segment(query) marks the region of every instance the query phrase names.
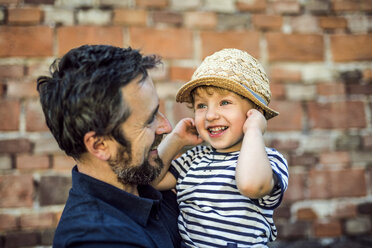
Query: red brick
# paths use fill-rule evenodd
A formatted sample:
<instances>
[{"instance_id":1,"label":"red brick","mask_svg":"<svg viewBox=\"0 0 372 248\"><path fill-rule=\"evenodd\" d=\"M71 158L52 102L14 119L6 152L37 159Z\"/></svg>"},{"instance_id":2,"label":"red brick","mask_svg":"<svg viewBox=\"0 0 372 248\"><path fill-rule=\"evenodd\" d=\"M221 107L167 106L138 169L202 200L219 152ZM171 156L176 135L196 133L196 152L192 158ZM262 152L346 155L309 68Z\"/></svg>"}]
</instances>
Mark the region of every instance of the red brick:
<instances>
[{"instance_id":1,"label":"red brick","mask_svg":"<svg viewBox=\"0 0 372 248\"><path fill-rule=\"evenodd\" d=\"M180 13L167 11L154 11L152 14L152 18L155 25L159 23L163 23L168 24L180 26L183 22L183 17Z\"/></svg>"},{"instance_id":2,"label":"red brick","mask_svg":"<svg viewBox=\"0 0 372 248\"><path fill-rule=\"evenodd\" d=\"M71 176L53 175L50 176L43 176L40 181L39 192L39 201L41 206L54 205L60 205L65 203L68 197L69 191L71 187Z\"/></svg>"},{"instance_id":3,"label":"red brick","mask_svg":"<svg viewBox=\"0 0 372 248\"><path fill-rule=\"evenodd\" d=\"M8 214L0 214L0 231L6 231L13 230L17 229L18 225L17 220L17 216L12 215Z\"/></svg>"},{"instance_id":4,"label":"red brick","mask_svg":"<svg viewBox=\"0 0 372 248\"><path fill-rule=\"evenodd\" d=\"M139 26L146 26L147 20L147 11L142 9L114 9L113 23L116 25L120 25Z\"/></svg>"},{"instance_id":5,"label":"red brick","mask_svg":"<svg viewBox=\"0 0 372 248\"><path fill-rule=\"evenodd\" d=\"M256 12L262 12L266 10L267 4L267 0L260 0L246 1L242 1L238 0L236 3L236 6L239 11Z\"/></svg>"},{"instance_id":6,"label":"red brick","mask_svg":"<svg viewBox=\"0 0 372 248\"><path fill-rule=\"evenodd\" d=\"M310 231L311 226L309 222L301 221L298 221L294 222L289 222L282 224L277 223L276 225L278 229L278 239L295 239L299 240L307 238Z\"/></svg>"},{"instance_id":7,"label":"red brick","mask_svg":"<svg viewBox=\"0 0 372 248\"><path fill-rule=\"evenodd\" d=\"M303 200L305 199L306 181L307 175L303 173L294 173L290 171L290 175L287 190L284 195L284 200L289 201L289 202Z\"/></svg>"},{"instance_id":8,"label":"red brick","mask_svg":"<svg viewBox=\"0 0 372 248\"><path fill-rule=\"evenodd\" d=\"M212 12L188 12L184 13L184 25L189 28L211 29L216 27L218 23L218 18L216 13Z\"/></svg>"},{"instance_id":9,"label":"red brick","mask_svg":"<svg viewBox=\"0 0 372 248\"><path fill-rule=\"evenodd\" d=\"M57 171L63 171L70 172L73 167L76 163L75 160L70 157L66 155L54 155L53 158L53 169Z\"/></svg>"},{"instance_id":10,"label":"red brick","mask_svg":"<svg viewBox=\"0 0 372 248\"><path fill-rule=\"evenodd\" d=\"M38 57L53 56L53 32L52 28L44 26L13 27L9 26L0 26L0 57L13 57L17 56L30 57Z\"/></svg>"},{"instance_id":11,"label":"red brick","mask_svg":"<svg viewBox=\"0 0 372 248\"><path fill-rule=\"evenodd\" d=\"M350 155L351 154L347 151L328 151L320 154L320 164L325 165L335 165L344 166L349 165L351 160Z\"/></svg>"},{"instance_id":12,"label":"red brick","mask_svg":"<svg viewBox=\"0 0 372 248\"><path fill-rule=\"evenodd\" d=\"M50 228L55 227L54 218L54 214L50 213L38 213L36 214L32 214L22 215L20 218L20 225L22 229L31 229L46 228Z\"/></svg>"},{"instance_id":13,"label":"red brick","mask_svg":"<svg viewBox=\"0 0 372 248\"><path fill-rule=\"evenodd\" d=\"M372 135L366 135L368 136L363 136L363 147L365 150L372 149Z\"/></svg>"},{"instance_id":14,"label":"red brick","mask_svg":"<svg viewBox=\"0 0 372 248\"><path fill-rule=\"evenodd\" d=\"M345 169L343 170L311 170L309 174L309 188L310 196L313 200L318 198L323 199L342 197L358 197L366 195L366 182L365 173L364 169Z\"/></svg>"},{"instance_id":15,"label":"red brick","mask_svg":"<svg viewBox=\"0 0 372 248\"><path fill-rule=\"evenodd\" d=\"M364 95L372 95L372 84L347 84L346 87L346 91L348 95L353 95L357 94Z\"/></svg>"},{"instance_id":16,"label":"red brick","mask_svg":"<svg viewBox=\"0 0 372 248\"><path fill-rule=\"evenodd\" d=\"M236 31L225 31L221 32L209 31L205 31L200 34L201 38L202 48L202 58L204 58L224 48L235 48L243 50L248 52L254 57L258 59L259 53L259 43L260 37L258 32Z\"/></svg>"},{"instance_id":17,"label":"red brick","mask_svg":"<svg viewBox=\"0 0 372 248\"><path fill-rule=\"evenodd\" d=\"M346 29L347 27L347 21L344 17L340 17L332 16L330 17L319 17L319 19L318 23L321 28L326 29Z\"/></svg>"},{"instance_id":18,"label":"red brick","mask_svg":"<svg viewBox=\"0 0 372 248\"><path fill-rule=\"evenodd\" d=\"M20 107L20 102L16 100L0 100L0 115L2 120L0 123L0 130L3 131L14 131L19 130Z\"/></svg>"},{"instance_id":19,"label":"red brick","mask_svg":"<svg viewBox=\"0 0 372 248\"><path fill-rule=\"evenodd\" d=\"M355 218L357 215L357 208L355 204L353 203L345 203L343 204L337 204L336 208L333 214L332 213L332 217L340 219L341 218L345 219L346 218Z\"/></svg>"},{"instance_id":20,"label":"red brick","mask_svg":"<svg viewBox=\"0 0 372 248\"><path fill-rule=\"evenodd\" d=\"M372 80L372 69L365 69L363 72L363 79L369 82L371 82Z\"/></svg>"},{"instance_id":21,"label":"red brick","mask_svg":"<svg viewBox=\"0 0 372 248\"><path fill-rule=\"evenodd\" d=\"M26 102L25 112L26 118L26 130L31 132L38 131L47 131L49 130L46 124L44 115L39 101L30 101Z\"/></svg>"},{"instance_id":22,"label":"red brick","mask_svg":"<svg viewBox=\"0 0 372 248\"><path fill-rule=\"evenodd\" d=\"M317 215L312 208L300 208L299 210L298 208L296 215L298 220L308 221L312 221L317 219Z\"/></svg>"},{"instance_id":23,"label":"red brick","mask_svg":"<svg viewBox=\"0 0 372 248\"><path fill-rule=\"evenodd\" d=\"M299 2L295 0L283 0L281 1L276 1L271 3L270 5L270 9L271 9L277 14L299 14L301 9L300 7L301 7Z\"/></svg>"},{"instance_id":24,"label":"red brick","mask_svg":"<svg viewBox=\"0 0 372 248\"><path fill-rule=\"evenodd\" d=\"M318 162L319 160L317 156L313 154L307 153L299 155L292 155L290 159L290 162L291 166L315 166Z\"/></svg>"},{"instance_id":25,"label":"red brick","mask_svg":"<svg viewBox=\"0 0 372 248\"><path fill-rule=\"evenodd\" d=\"M0 78L20 78L24 76L24 66L15 64L16 65L0 65Z\"/></svg>"},{"instance_id":26,"label":"red brick","mask_svg":"<svg viewBox=\"0 0 372 248\"><path fill-rule=\"evenodd\" d=\"M298 147L299 149L299 141L297 140L292 139L284 140L275 139L270 142L270 146L275 148L276 149L280 151L289 151L296 150Z\"/></svg>"},{"instance_id":27,"label":"red brick","mask_svg":"<svg viewBox=\"0 0 372 248\"><path fill-rule=\"evenodd\" d=\"M309 111L309 121L311 128L318 129L346 128L363 128L367 126L364 108L364 103L359 101L348 101L346 102L336 102L326 103L310 102L308 103Z\"/></svg>"},{"instance_id":28,"label":"red brick","mask_svg":"<svg viewBox=\"0 0 372 248\"><path fill-rule=\"evenodd\" d=\"M274 118L268 121L268 131L281 131L302 130L303 110L300 102L281 101L277 100L274 100L268 105L272 108L278 111L280 114Z\"/></svg>"},{"instance_id":29,"label":"red brick","mask_svg":"<svg viewBox=\"0 0 372 248\"><path fill-rule=\"evenodd\" d=\"M372 41L372 34L362 34L360 35L332 35L330 40L331 50L333 61L338 62L344 62L365 61L372 60L372 51L371 47Z\"/></svg>"},{"instance_id":30,"label":"red brick","mask_svg":"<svg viewBox=\"0 0 372 248\"><path fill-rule=\"evenodd\" d=\"M31 152L32 146L31 142L29 140L25 139L11 139L9 140L0 140L0 153L14 153Z\"/></svg>"},{"instance_id":31,"label":"red brick","mask_svg":"<svg viewBox=\"0 0 372 248\"><path fill-rule=\"evenodd\" d=\"M371 11L372 9L372 1L370 0L332 0L332 9L337 12L342 12L361 11Z\"/></svg>"},{"instance_id":32,"label":"red brick","mask_svg":"<svg viewBox=\"0 0 372 248\"><path fill-rule=\"evenodd\" d=\"M175 122L176 123L183 118L189 117L193 118L194 117L194 113L192 109L188 107L187 103L174 103L173 108L173 114Z\"/></svg>"},{"instance_id":33,"label":"red brick","mask_svg":"<svg viewBox=\"0 0 372 248\"><path fill-rule=\"evenodd\" d=\"M283 100L285 98L286 92L286 88L284 84L280 83L270 84L271 95L272 93L271 98L274 100Z\"/></svg>"},{"instance_id":34,"label":"red brick","mask_svg":"<svg viewBox=\"0 0 372 248\"><path fill-rule=\"evenodd\" d=\"M164 8L168 6L168 0L136 0L136 6L140 7L149 8Z\"/></svg>"},{"instance_id":35,"label":"red brick","mask_svg":"<svg viewBox=\"0 0 372 248\"><path fill-rule=\"evenodd\" d=\"M33 179L31 175L0 175L0 207L4 208L21 207L31 207L33 203L33 194L34 192Z\"/></svg>"},{"instance_id":36,"label":"red brick","mask_svg":"<svg viewBox=\"0 0 372 248\"><path fill-rule=\"evenodd\" d=\"M60 27L57 31L58 53L59 57L63 55L71 49L85 44L104 44L122 47L123 45L123 31L121 27L110 27L88 26L71 26L69 27Z\"/></svg>"},{"instance_id":37,"label":"red brick","mask_svg":"<svg viewBox=\"0 0 372 248\"><path fill-rule=\"evenodd\" d=\"M325 96L341 96L346 94L346 92L345 85L342 83L321 83L317 84L317 91L318 95Z\"/></svg>"},{"instance_id":38,"label":"red brick","mask_svg":"<svg viewBox=\"0 0 372 248\"><path fill-rule=\"evenodd\" d=\"M331 220L327 222L319 222L314 224L314 236L317 237L340 237L342 234L342 228L341 224L339 220Z\"/></svg>"},{"instance_id":39,"label":"red brick","mask_svg":"<svg viewBox=\"0 0 372 248\"><path fill-rule=\"evenodd\" d=\"M186 82L190 80L195 70L195 68L190 68L174 66L171 66L169 72L170 76L170 80L175 81L181 81Z\"/></svg>"},{"instance_id":40,"label":"red brick","mask_svg":"<svg viewBox=\"0 0 372 248\"><path fill-rule=\"evenodd\" d=\"M42 18L42 11L38 8L9 8L8 11L8 23L11 24L22 24L33 25L38 24L41 22Z\"/></svg>"},{"instance_id":41,"label":"red brick","mask_svg":"<svg viewBox=\"0 0 372 248\"><path fill-rule=\"evenodd\" d=\"M301 62L322 61L324 58L324 47L323 38L321 35L301 34L293 34L271 33L267 33L266 36L268 46L269 58L270 61L294 61Z\"/></svg>"},{"instance_id":42,"label":"red brick","mask_svg":"<svg viewBox=\"0 0 372 248\"><path fill-rule=\"evenodd\" d=\"M38 97L38 93L36 89L36 80L34 80L27 82L16 82L12 80L13 81L8 82L6 91L7 93L7 97L12 98L19 98L17 99L24 98L34 98Z\"/></svg>"},{"instance_id":43,"label":"red brick","mask_svg":"<svg viewBox=\"0 0 372 248\"><path fill-rule=\"evenodd\" d=\"M142 28L134 27L130 29L130 39L131 37L130 45L134 48L140 48L146 54L153 53L158 54L164 58L171 59L181 59L192 58L193 50L192 33L190 30L182 29L170 28L162 29L158 29Z\"/></svg>"},{"instance_id":44,"label":"red brick","mask_svg":"<svg viewBox=\"0 0 372 248\"><path fill-rule=\"evenodd\" d=\"M40 245L40 231L34 230L29 230L27 231L21 231L11 232L7 233L2 237L6 246L4 247L32 247Z\"/></svg>"},{"instance_id":45,"label":"red brick","mask_svg":"<svg viewBox=\"0 0 372 248\"><path fill-rule=\"evenodd\" d=\"M270 70L269 75L270 81L274 83L278 83L278 82L283 83L290 82L288 83L299 82L302 80L302 76L300 71L295 70L291 69L287 69L278 67L272 67Z\"/></svg>"},{"instance_id":46,"label":"red brick","mask_svg":"<svg viewBox=\"0 0 372 248\"><path fill-rule=\"evenodd\" d=\"M279 15L270 15L258 14L252 16L252 22L255 28L259 29L268 30L280 30L283 24L283 17Z\"/></svg>"},{"instance_id":47,"label":"red brick","mask_svg":"<svg viewBox=\"0 0 372 248\"><path fill-rule=\"evenodd\" d=\"M16 168L23 171L28 170L48 169L49 167L49 160L48 156L44 155L35 155L21 154L16 156Z\"/></svg>"}]
</instances>

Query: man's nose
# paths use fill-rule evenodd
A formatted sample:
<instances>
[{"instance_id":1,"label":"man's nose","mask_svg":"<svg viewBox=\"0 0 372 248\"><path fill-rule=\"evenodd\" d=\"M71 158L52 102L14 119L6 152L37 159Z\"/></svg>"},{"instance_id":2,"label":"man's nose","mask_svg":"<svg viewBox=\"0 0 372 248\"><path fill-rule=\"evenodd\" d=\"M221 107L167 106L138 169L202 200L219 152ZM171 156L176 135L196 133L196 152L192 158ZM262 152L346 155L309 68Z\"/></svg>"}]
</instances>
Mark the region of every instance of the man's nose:
<instances>
[{"instance_id":1,"label":"man's nose","mask_svg":"<svg viewBox=\"0 0 372 248\"><path fill-rule=\"evenodd\" d=\"M161 134L166 134L171 132L172 131L172 127L169 121L165 116L165 115L160 112L158 114L158 126L156 130L156 134L160 135Z\"/></svg>"}]
</instances>

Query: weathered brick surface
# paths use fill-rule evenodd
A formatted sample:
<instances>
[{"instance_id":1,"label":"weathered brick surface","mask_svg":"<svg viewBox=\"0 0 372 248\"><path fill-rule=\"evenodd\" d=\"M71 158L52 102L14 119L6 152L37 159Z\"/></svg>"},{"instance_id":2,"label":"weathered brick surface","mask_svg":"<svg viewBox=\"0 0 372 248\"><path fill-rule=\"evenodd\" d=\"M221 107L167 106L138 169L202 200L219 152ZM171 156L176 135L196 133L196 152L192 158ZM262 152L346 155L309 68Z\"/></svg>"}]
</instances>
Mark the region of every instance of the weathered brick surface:
<instances>
[{"instance_id":1,"label":"weathered brick surface","mask_svg":"<svg viewBox=\"0 0 372 248\"><path fill-rule=\"evenodd\" d=\"M0 98L0 115L2 120L0 123L0 130L3 131L12 131L19 130L20 107L20 102L17 100L1 100Z\"/></svg>"},{"instance_id":2,"label":"weathered brick surface","mask_svg":"<svg viewBox=\"0 0 372 248\"><path fill-rule=\"evenodd\" d=\"M261 62L269 77L272 96L270 106L281 114L270 120L264 137L267 146L278 149L288 161L290 173L288 189L279 208L274 211L275 223L278 228L278 239L270 247L280 248L315 247L339 248L344 247L369 248L371 242L372 222L371 198L372 194L372 57L371 0L186 0L82 0L0 0L0 214L0 247L48 247L52 245L53 235L71 184L71 170L76 162L61 151L45 124L36 89L36 78L41 75L47 75L50 63L72 48L85 44L109 44L122 47L131 46L146 54L157 53L163 58L163 64L149 73L155 84L159 95L160 111L166 114L173 126L183 117L193 117L193 112L184 104L174 103L175 95L180 86L189 80L203 58L222 48L238 48L247 51Z\"/></svg>"},{"instance_id":3,"label":"weathered brick surface","mask_svg":"<svg viewBox=\"0 0 372 248\"><path fill-rule=\"evenodd\" d=\"M32 144L29 140L25 139L10 139L8 140L0 140L0 153L14 153L31 152L32 148Z\"/></svg>"},{"instance_id":4,"label":"weathered brick surface","mask_svg":"<svg viewBox=\"0 0 372 248\"><path fill-rule=\"evenodd\" d=\"M12 8L8 10L8 23L11 24L20 24L33 25L38 24L41 22L42 18L42 11L38 8Z\"/></svg>"},{"instance_id":5,"label":"weathered brick surface","mask_svg":"<svg viewBox=\"0 0 372 248\"><path fill-rule=\"evenodd\" d=\"M213 31L205 31L200 34L201 38L202 48L202 58L206 57L219 50L225 48L231 48L231 47L240 49L244 50L248 52L253 56L259 59L259 32L234 31L217 32Z\"/></svg>"},{"instance_id":6,"label":"weathered brick surface","mask_svg":"<svg viewBox=\"0 0 372 248\"><path fill-rule=\"evenodd\" d=\"M160 55L165 58L172 59L181 59L192 58L192 52L193 46L191 38L192 38L192 34L190 30L169 28L165 29L156 29L140 28L134 27L130 29L130 34L131 40L130 44L132 47L139 48L145 53L155 53Z\"/></svg>"},{"instance_id":7,"label":"weathered brick surface","mask_svg":"<svg viewBox=\"0 0 372 248\"><path fill-rule=\"evenodd\" d=\"M49 160L48 156L42 155L33 155L25 154L21 154L16 156L16 168L22 171L39 170L44 170L49 168Z\"/></svg>"},{"instance_id":8,"label":"weathered brick surface","mask_svg":"<svg viewBox=\"0 0 372 248\"><path fill-rule=\"evenodd\" d=\"M318 198L325 199L335 197L356 197L365 196L367 192L365 173L364 169L347 169L343 170L311 170L309 174L309 183L310 197L313 199Z\"/></svg>"},{"instance_id":9,"label":"weathered brick surface","mask_svg":"<svg viewBox=\"0 0 372 248\"><path fill-rule=\"evenodd\" d=\"M41 206L53 205L64 204L67 199L69 190L70 190L71 186L71 179L70 177L62 176L45 176L41 178L40 183L40 202Z\"/></svg>"},{"instance_id":10,"label":"weathered brick surface","mask_svg":"<svg viewBox=\"0 0 372 248\"><path fill-rule=\"evenodd\" d=\"M45 118L39 101L28 101L26 104L25 110L26 124L26 130L31 132L40 131L47 131L49 130L45 122Z\"/></svg>"},{"instance_id":11,"label":"weathered brick surface","mask_svg":"<svg viewBox=\"0 0 372 248\"><path fill-rule=\"evenodd\" d=\"M44 57L53 55L53 31L50 27L44 26L32 26L28 27L14 26L0 26L0 57Z\"/></svg>"},{"instance_id":12,"label":"weathered brick surface","mask_svg":"<svg viewBox=\"0 0 372 248\"><path fill-rule=\"evenodd\" d=\"M363 102L355 101L349 101L347 102L340 102L326 103L324 104L315 102L311 102L308 104L309 112L310 123L312 128L330 129L335 128L362 128L367 126L364 108L365 107Z\"/></svg>"},{"instance_id":13,"label":"weathered brick surface","mask_svg":"<svg viewBox=\"0 0 372 248\"><path fill-rule=\"evenodd\" d=\"M360 35L335 35L331 36L331 47L332 57L335 62L360 61L365 61L372 60L372 49L369 47L372 42L372 34L362 34Z\"/></svg>"},{"instance_id":14,"label":"weathered brick surface","mask_svg":"<svg viewBox=\"0 0 372 248\"><path fill-rule=\"evenodd\" d=\"M322 36L318 35L304 34L293 34L271 33L267 33L266 37L268 45L269 57L270 61L295 61L299 62L322 61L324 58L324 45Z\"/></svg>"},{"instance_id":15,"label":"weathered brick surface","mask_svg":"<svg viewBox=\"0 0 372 248\"><path fill-rule=\"evenodd\" d=\"M0 202L0 208L25 207L31 207L33 202L33 194L34 192L33 179L31 175L23 174L25 175L0 175L0 198L2 199Z\"/></svg>"},{"instance_id":16,"label":"weathered brick surface","mask_svg":"<svg viewBox=\"0 0 372 248\"><path fill-rule=\"evenodd\" d=\"M137 10L129 9L114 9L113 18L113 23L117 25L144 26L146 25L148 12L145 10L141 9Z\"/></svg>"},{"instance_id":17,"label":"weathered brick surface","mask_svg":"<svg viewBox=\"0 0 372 248\"><path fill-rule=\"evenodd\" d=\"M118 46L122 46L123 42L123 30L119 27L110 27L88 26L73 26L69 27L62 27L58 28L57 32L58 46L58 55L60 56L64 54L71 49L85 44L106 44Z\"/></svg>"}]
</instances>

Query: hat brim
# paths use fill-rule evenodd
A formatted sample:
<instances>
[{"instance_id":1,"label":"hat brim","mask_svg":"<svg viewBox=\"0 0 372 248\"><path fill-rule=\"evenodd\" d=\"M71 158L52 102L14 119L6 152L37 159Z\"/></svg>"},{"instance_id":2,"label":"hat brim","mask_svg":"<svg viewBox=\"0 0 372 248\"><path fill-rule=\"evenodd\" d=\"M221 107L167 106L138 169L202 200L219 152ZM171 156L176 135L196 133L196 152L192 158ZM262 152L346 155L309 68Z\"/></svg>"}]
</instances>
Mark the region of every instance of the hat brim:
<instances>
[{"instance_id":1,"label":"hat brim","mask_svg":"<svg viewBox=\"0 0 372 248\"><path fill-rule=\"evenodd\" d=\"M192 90L199 86L213 86L223 88L238 94L250 100L264 111L264 115L267 120L271 119L280 113L268 107L266 103L263 99L259 99L260 97L249 90L248 88L241 84L232 80L226 78L216 77L202 77L204 78L199 78L195 80L192 80L182 86L177 93L176 98L176 102L185 102L192 103L191 92Z\"/></svg>"}]
</instances>

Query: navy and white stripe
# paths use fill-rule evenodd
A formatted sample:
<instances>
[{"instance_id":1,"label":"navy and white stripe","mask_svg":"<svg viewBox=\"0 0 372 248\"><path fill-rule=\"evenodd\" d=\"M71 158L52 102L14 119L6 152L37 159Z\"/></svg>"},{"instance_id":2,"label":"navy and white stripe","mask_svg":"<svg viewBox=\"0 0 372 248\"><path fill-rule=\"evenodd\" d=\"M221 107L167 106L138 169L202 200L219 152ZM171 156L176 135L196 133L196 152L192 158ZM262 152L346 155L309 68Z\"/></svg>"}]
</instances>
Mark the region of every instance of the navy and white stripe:
<instances>
[{"instance_id":1,"label":"navy and white stripe","mask_svg":"<svg viewBox=\"0 0 372 248\"><path fill-rule=\"evenodd\" d=\"M279 152L271 148L265 148L273 170L277 174L278 183L275 187L272 194L259 199L250 199L240 194L235 182L235 170L238 158L240 152L226 153L220 153L208 146L198 146L189 150L180 157L172 162L170 171L177 179L177 197L180 209L178 223L181 235L186 245L190 247L214 247L228 247L229 243L235 244L239 247L265 247L268 242L275 240L277 233L273 220L273 211L280 203L288 184L288 169L286 160Z\"/></svg>"}]
</instances>

